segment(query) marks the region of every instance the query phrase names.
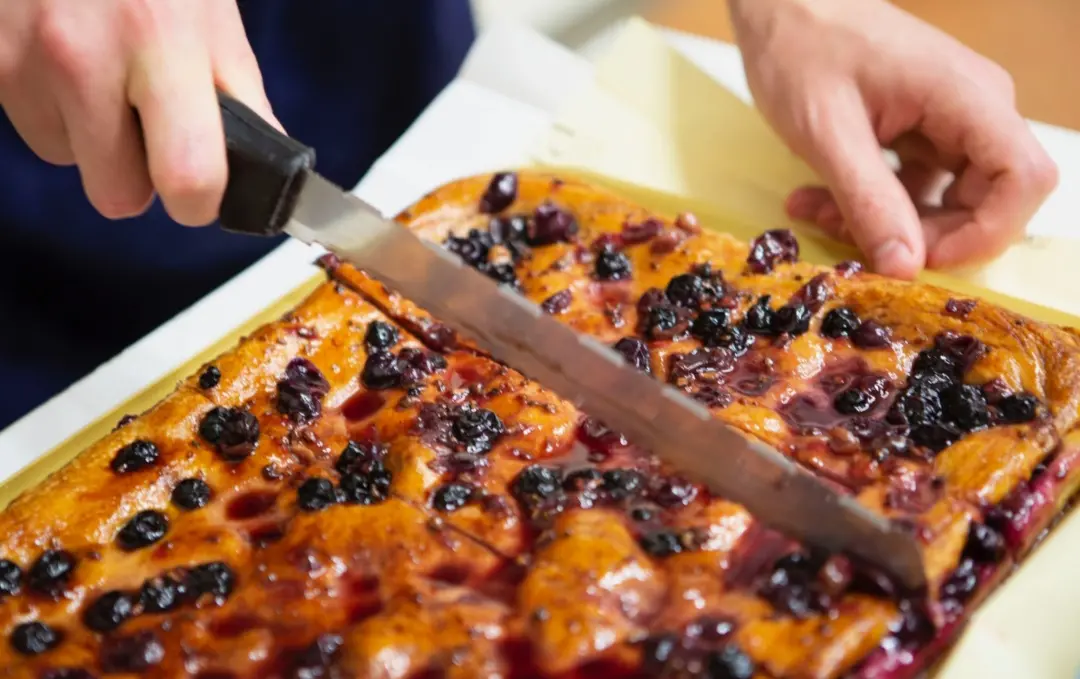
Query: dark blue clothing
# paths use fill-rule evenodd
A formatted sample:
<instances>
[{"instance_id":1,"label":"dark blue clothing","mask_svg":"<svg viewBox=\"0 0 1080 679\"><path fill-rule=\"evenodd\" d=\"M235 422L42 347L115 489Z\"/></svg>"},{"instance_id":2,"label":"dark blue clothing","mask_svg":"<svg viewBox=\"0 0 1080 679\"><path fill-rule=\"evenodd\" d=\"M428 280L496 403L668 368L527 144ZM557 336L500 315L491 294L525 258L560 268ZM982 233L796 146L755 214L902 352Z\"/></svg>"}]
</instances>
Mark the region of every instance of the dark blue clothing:
<instances>
[{"instance_id":1,"label":"dark blue clothing","mask_svg":"<svg viewBox=\"0 0 1080 679\"><path fill-rule=\"evenodd\" d=\"M194 302L276 246L278 242L225 234L216 228L185 229L170 221L158 203L142 218L113 223L99 216L84 198L77 169L52 167L37 159L0 114L0 310L3 326L0 338L0 428L35 407ZM277 116L293 136L316 148L319 172L346 188L355 185L372 162L396 139L455 74L474 36L468 0L239 0L244 20Z\"/></svg>"}]
</instances>

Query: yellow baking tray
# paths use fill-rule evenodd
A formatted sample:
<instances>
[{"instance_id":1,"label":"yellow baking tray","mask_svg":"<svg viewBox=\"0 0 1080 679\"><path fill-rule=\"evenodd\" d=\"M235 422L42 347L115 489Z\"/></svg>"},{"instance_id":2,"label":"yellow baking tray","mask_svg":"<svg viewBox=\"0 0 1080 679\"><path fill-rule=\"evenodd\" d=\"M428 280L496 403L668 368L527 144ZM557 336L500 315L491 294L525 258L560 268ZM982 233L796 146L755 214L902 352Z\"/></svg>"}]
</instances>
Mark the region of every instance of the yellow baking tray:
<instances>
[{"instance_id":1,"label":"yellow baking tray","mask_svg":"<svg viewBox=\"0 0 1080 679\"><path fill-rule=\"evenodd\" d=\"M320 274L312 278L241 324L212 345L187 360L158 382L150 385L103 417L91 423L57 447L46 452L0 485L0 508L6 507L15 497L38 484L112 429L123 415L143 413L175 389L177 383L194 373L200 366L235 346L241 338L263 325L279 318L302 301L325 277ZM768 227L741 222L719 207L655 191L577 169L543 167L543 171L575 178L608 188L657 213L671 216L684 211L694 212L703 226L732 234L737 238L749 240ZM921 280L955 291L960 294L986 300L1039 321L1080 329L1080 318L1049 308L989 291L972 284L935 273L925 273ZM797 230L803 259L820 264L831 264L858 256L857 250L828 239L809 229Z\"/></svg>"}]
</instances>

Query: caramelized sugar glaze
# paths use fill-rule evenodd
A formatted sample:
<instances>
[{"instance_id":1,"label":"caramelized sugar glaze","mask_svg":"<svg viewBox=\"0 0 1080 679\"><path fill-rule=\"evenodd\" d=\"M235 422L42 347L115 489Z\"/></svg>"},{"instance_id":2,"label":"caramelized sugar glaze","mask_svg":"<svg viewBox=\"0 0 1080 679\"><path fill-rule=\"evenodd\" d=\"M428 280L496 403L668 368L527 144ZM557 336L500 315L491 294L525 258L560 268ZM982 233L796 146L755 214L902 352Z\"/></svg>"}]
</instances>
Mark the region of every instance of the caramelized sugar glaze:
<instances>
[{"instance_id":1,"label":"caramelized sugar glaze","mask_svg":"<svg viewBox=\"0 0 1080 679\"><path fill-rule=\"evenodd\" d=\"M424 312L351 267L326 258L330 279L287 317L262 329L184 383L161 404L117 429L0 515L0 676L62 679L115 676L226 678L265 677L710 677L854 677L892 679L916 676L946 649L971 611L1027 551L1061 511L1077 486L1080 342L1074 335L938 289L879 278L850 263L830 269L801 262L791 233L771 230L749 244L701 230L689 214L668 222L593 187L527 173L467 178L427 196L398 219L571 326L612 345L635 367L686 391L745 434L765 440L871 508L908 526L924 544L930 590L902 593L886 578L839 555L819 554L759 525L744 509L707 491L538 384L491 359Z\"/></svg>"}]
</instances>

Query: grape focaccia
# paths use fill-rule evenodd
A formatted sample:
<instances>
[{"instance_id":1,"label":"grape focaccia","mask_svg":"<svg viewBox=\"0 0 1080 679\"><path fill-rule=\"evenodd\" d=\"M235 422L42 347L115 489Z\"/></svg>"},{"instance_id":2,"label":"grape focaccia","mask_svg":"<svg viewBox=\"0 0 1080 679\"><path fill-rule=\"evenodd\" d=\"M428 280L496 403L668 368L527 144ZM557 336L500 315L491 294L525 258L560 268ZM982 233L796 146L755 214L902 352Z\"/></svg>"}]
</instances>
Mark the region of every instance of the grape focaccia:
<instances>
[{"instance_id":1,"label":"grape focaccia","mask_svg":"<svg viewBox=\"0 0 1080 679\"><path fill-rule=\"evenodd\" d=\"M0 514L0 677L66 679L111 676L227 678L278 677L466 678L587 677L853 677L893 679L916 676L949 646L974 607L1002 580L1061 512L1079 483L1080 340L1077 335L932 287L883 279L847 262L832 269L798 262L798 244L788 231L768 231L749 245L700 228L690 214L666 221L594 187L529 172L462 179L425 197L398 220L581 331L613 345L630 364L686 391L727 423L774 446L869 507L908 526L924 544L929 591L903 592L882 574L839 555L820 554L758 524L742 507L718 498L544 388L491 359L414 305L348 265L324 259L330 278L286 318L264 327L193 376L149 412L120 422L115 431Z\"/></svg>"}]
</instances>

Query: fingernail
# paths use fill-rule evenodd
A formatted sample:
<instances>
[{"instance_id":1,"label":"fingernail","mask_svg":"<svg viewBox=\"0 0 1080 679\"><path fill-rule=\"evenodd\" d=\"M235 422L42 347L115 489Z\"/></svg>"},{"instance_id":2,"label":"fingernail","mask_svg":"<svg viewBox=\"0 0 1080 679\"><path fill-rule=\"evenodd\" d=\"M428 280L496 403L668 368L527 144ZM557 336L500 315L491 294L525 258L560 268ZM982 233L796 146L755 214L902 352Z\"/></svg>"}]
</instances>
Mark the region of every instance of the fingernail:
<instances>
[{"instance_id":1,"label":"fingernail","mask_svg":"<svg viewBox=\"0 0 1080 679\"><path fill-rule=\"evenodd\" d=\"M887 241L876 248L871 257L876 272L886 275L901 277L909 277L913 275L917 267L914 258L914 252L903 240L894 238Z\"/></svg>"}]
</instances>

